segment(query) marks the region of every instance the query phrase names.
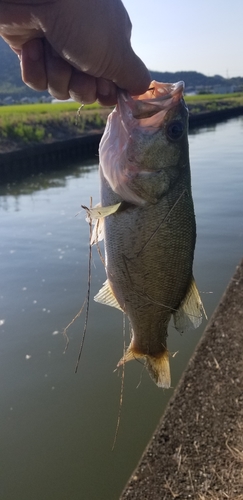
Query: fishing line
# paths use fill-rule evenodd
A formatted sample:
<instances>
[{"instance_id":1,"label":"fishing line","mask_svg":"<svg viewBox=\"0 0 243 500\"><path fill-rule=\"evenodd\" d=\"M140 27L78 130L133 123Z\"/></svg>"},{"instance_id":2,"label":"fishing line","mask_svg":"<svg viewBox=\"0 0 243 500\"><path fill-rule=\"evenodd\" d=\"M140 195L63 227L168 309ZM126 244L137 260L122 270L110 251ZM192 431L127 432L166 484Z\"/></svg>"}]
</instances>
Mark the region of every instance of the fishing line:
<instances>
[{"instance_id":1,"label":"fishing line","mask_svg":"<svg viewBox=\"0 0 243 500\"><path fill-rule=\"evenodd\" d=\"M137 257L142 253L149 243L151 241L158 231L162 224L166 223L166 222L169 218L169 217L173 210L187 191L185 188L168 212L164 218L159 224L158 226L149 238L145 244L139 252L138 251Z\"/></svg>"},{"instance_id":2,"label":"fishing line","mask_svg":"<svg viewBox=\"0 0 243 500\"><path fill-rule=\"evenodd\" d=\"M65 328L63 332L63 334L66 340L66 345L64 350L64 354L65 354L68 348L69 344L69 338L67 332L67 331L70 327L78 318L81 314L85 305L86 301L86 299L85 299L83 304L80 310L79 311L71 321Z\"/></svg>"},{"instance_id":3,"label":"fishing line","mask_svg":"<svg viewBox=\"0 0 243 500\"><path fill-rule=\"evenodd\" d=\"M140 374L140 379L136 387L137 390L140 386L142 382L142 379L144 371L146 367L145 363L143 363L137 359L135 360L138 361L143 365L143 366L142 370Z\"/></svg>"},{"instance_id":4,"label":"fishing line","mask_svg":"<svg viewBox=\"0 0 243 500\"><path fill-rule=\"evenodd\" d=\"M116 427L115 434L112 447L113 452L116 444L118 433L120 427L121 415L123 400L124 389L125 371L125 361L124 359L126 350L125 339L126 318L125 313L123 313L123 359L122 370L121 385L120 394L119 407Z\"/></svg>"},{"instance_id":5,"label":"fishing line","mask_svg":"<svg viewBox=\"0 0 243 500\"><path fill-rule=\"evenodd\" d=\"M89 300L89 288L88 288L88 292L86 297L81 308L75 316L68 325L64 328L63 335L66 340L66 346L65 344L64 354L65 354L68 348L69 344L69 337L67 333L68 330L72 325L79 317L82 313L87 300ZM89 274L88 287L90 286L91 275L90 264L89 266ZM90 202L92 206L92 198L90 198ZM91 224L92 227L92 220L88 219ZM75 215L77 215L81 212L77 212L79 213ZM90 253L89 251L89 255L90 257ZM81 348L83 347L81 344ZM90 241L91 243L91 238Z\"/></svg>"},{"instance_id":6,"label":"fishing line","mask_svg":"<svg viewBox=\"0 0 243 500\"><path fill-rule=\"evenodd\" d=\"M78 368L82 353L85 339L87 330L88 321L89 309L90 300L91 278L91 273L92 251L92 220L90 215L88 213L89 221L89 250L88 271L88 286L87 295L85 300L86 306L85 319L82 337L78 355L76 364L75 369L75 373L77 373ZM92 208L92 196L90 199L90 208Z\"/></svg>"}]
</instances>

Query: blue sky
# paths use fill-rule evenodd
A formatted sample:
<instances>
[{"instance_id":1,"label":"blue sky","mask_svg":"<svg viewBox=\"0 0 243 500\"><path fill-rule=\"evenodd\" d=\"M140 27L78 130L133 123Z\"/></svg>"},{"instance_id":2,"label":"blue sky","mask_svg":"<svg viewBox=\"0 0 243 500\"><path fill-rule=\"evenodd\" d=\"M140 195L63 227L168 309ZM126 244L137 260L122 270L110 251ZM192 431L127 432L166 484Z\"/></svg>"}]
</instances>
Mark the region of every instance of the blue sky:
<instances>
[{"instance_id":1,"label":"blue sky","mask_svg":"<svg viewBox=\"0 0 243 500\"><path fill-rule=\"evenodd\" d=\"M183 70L187 71L194 70L210 76L219 74L225 77L243 76L243 0L174 0L170 1L160 0L122 0L130 16L133 25L132 44L135 51L143 60L150 70L167 71L173 72Z\"/></svg>"}]
</instances>

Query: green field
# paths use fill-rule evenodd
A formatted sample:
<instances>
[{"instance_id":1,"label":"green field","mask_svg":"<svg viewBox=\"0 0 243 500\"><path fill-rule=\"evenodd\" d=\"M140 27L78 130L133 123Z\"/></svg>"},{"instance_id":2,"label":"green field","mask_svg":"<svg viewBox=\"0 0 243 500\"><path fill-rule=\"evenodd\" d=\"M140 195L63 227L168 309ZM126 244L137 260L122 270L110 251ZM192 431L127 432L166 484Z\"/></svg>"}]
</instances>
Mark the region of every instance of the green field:
<instances>
[{"instance_id":1,"label":"green field","mask_svg":"<svg viewBox=\"0 0 243 500\"><path fill-rule=\"evenodd\" d=\"M196 114L200 112L221 110L222 109L228 109L240 106L243 106L243 93L234 93L230 94L201 94L189 96L185 96L185 100L191 114Z\"/></svg>"},{"instance_id":2,"label":"green field","mask_svg":"<svg viewBox=\"0 0 243 500\"><path fill-rule=\"evenodd\" d=\"M105 125L107 117L111 109L102 107L97 103L86 105L80 109L80 104L73 102L65 102L61 103L42 103L5 106L0 106L0 151L7 151L28 145L43 142L47 143L56 140L61 140L70 137L74 137L92 130L102 130ZM243 106L243 93L237 93L233 94L207 94L189 96L185 96L185 100L191 114L196 114L201 112L232 108L233 107Z\"/></svg>"},{"instance_id":3,"label":"green field","mask_svg":"<svg viewBox=\"0 0 243 500\"><path fill-rule=\"evenodd\" d=\"M66 103L44 103L3 106L0 109L0 150L6 150L13 149L30 144L34 144L42 142L50 142L54 140L61 140L70 137L74 137L92 130L100 130L104 128L110 109L103 108L97 103L80 108L80 104L73 102Z\"/></svg>"},{"instance_id":4,"label":"green field","mask_svg":"<svg viewBox=\"0 0 243 500\"><path fill-rule=\"evenodd\" d=\"M47 114L58 115L63 113L72 112L77 112L80 107L80 103L69 101L71 102L46 103L24 104L20 104L5 106L0 106L0 116L9 115L28 115ZM81 109L95 111L93 110L101 109L101 107L97 102L92 104L86 105Z\"/></svg>"}]
</instances>

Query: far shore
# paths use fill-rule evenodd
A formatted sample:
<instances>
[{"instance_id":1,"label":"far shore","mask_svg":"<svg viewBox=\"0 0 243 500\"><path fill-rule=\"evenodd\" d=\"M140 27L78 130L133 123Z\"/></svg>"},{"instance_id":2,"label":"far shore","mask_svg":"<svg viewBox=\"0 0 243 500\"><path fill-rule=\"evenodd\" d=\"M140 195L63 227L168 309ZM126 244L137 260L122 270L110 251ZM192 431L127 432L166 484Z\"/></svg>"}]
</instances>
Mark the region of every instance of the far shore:
<instances>
[{"instance_id":1,"label":"far shore","mask_svg":"<svg viewBox=\"0 0 243 500\"><path fill-rule=\"evenodd\" d=\"M19 130L23 124L19 138L15 133L14 138L0 135L0 184L19 181L28 176L46 171L57 170L74 162L93 157L97 159L99 143L103 132L106 120L111 108L92 109L85 112L82 116L82 129L78 123L79 118L76 108L72 112L72 118L65 113L50 120L42 117L41 132L44 128L43 137L40 141L36 140L38 128L34 129L33 120L38 120L38 116L31 114L28 124L22 123L22 116L19 112ZM220 99L214 101L203 96L202 102L198 100L187 103L189 110L189 129L211 125L243 114L243 95L240 100L241 105L235 105L235 101ZM51 131L44 138L44 132ZM26 140L25 132L30 139ZM14 121L12 121L12 131L14 126Z\"/></svg>"}]
</instances>

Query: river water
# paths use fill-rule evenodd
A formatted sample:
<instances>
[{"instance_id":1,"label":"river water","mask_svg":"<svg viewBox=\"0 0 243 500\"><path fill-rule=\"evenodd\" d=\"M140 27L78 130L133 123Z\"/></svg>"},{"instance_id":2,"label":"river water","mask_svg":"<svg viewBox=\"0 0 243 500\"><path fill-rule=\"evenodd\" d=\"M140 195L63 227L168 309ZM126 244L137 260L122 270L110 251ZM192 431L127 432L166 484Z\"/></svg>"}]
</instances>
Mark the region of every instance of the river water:
<instances>
[{"instance_id":1,"label":"river water","mask_svg":"<svg viewBox=\"0 0 243 500\"><path fill-rule=\"evenodd\" d=\"M129 363L126 367L120 426L114 451L112 447L119 409L121 374L113 371L123 351L123 318L120 312L91 301L88 329L78 373L74 372L85 316L80 317L69 329L69 347L64 355L65 340L62 334L64 328L80 309L86 295L88 266L88 237L89 229L80 203L88 205L91 194L94 203L99 202L98 172L96 163L86 163L70 167L65 171L36 176L22 183L0 188L0 280L0 431L1 435L0 456L1 469L0 498L4 500L117 500L161 417L174 389L164 391L157 388L139 363ZM243 242L243 118L237 118L216 126L195 131L189 136L193 192L198 232L194 272L209 318L215 308L242 254ZM206 320L199 329L180 336L173 328L170 332L168 349L179 353L171 361L172 383L175 388L206 325ZM104 270L96 250L93 254L91 297L97 292L105 279Z\"/></svg>"}]
</instances>

